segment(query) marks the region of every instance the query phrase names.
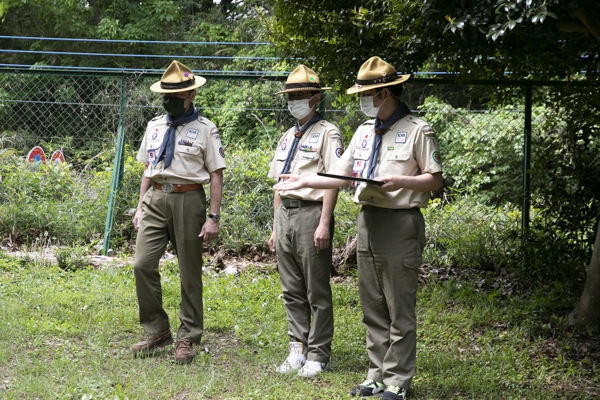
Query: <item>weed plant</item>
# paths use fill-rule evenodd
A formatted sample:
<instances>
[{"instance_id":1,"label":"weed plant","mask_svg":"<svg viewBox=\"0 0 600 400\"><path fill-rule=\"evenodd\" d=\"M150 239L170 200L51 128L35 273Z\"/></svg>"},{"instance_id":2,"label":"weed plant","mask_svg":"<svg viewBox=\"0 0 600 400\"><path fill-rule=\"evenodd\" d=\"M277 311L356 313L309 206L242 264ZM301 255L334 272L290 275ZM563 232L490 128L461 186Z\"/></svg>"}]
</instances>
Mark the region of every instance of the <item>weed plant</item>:
<instances>
[{"instance_id":1,"label":"weed plant","mask_svg":"<svg viewBox=\"0 0 600 400\"><path fill-rule=\"evenodd\" d=\"M206 272L204 278L205 333L196 358L189 366L175 364L172 347L149 358L133 358L128 347L144 335L139 324L132 266L107 266L100 269L85 268L74 271L13 259L0 254L0 319L0 397L8 399L175 399L346 399L350 388L365 378L368 366L357 286L354 277L333 284L335 333L329 370L314 379L278 375L273 368L287 356L287 335L285 311L280 295L279 278L272 266L250 266L236 276ZM591 350L574 357L572 349L578 345L565 333L566 323L555 311L558 292L545 290L527 299L516 296L504 296L498 291L481 292L471 283L452 280L441 283L430 280L420 288L417 307L419 329L417 371L409 396L415 399L546 399L550 398L591 399L599 394L598 357ZM174 329L178 326L177 311L180 298L177 263L167 262L161 268L164 304Z\"/></svg>"}]
</instances>

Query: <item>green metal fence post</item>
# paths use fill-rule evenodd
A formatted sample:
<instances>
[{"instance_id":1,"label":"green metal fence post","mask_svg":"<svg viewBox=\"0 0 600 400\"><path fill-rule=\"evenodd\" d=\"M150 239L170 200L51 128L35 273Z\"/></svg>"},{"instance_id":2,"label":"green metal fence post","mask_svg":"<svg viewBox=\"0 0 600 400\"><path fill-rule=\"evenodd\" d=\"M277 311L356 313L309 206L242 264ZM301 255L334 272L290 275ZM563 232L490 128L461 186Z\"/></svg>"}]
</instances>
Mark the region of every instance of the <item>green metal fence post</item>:
<instances>
[{"instance_id":1,"label":"green metal fence post","mask_svg":"<svg viewBox=\"0 0 600 400\"><path fill-rule=\"evenodd\" d=\"M523 190L522 213L522 225L523 241L525 241L528 233L530 218L530 175L531 141L532 119L532 95L533 89L532 85L527 85L525 88L525 107L524 130L523 164ZM524 259L522 263L522 268L526 268Z\"/></svg>"},{"instance_id":2,"label":"green metal fence post","mask_svg":"<svg viewBox=\"0 0 600 400\"><path fill-rule=\"evenodd\" d=\"M122 76L120 83L119 121L117 132L117 136L113 171L105 225L103 245L103 252L106 256L110 248L110 237L113 223L115 199L123 179L123 164L125 132L127 99L127 88L128 80L127 76Z\"/></svg>"},{"instance_id":3,"label":"green metal fence post","mask_svg":"<svg viewBox=\"0 0 600 400\"><path fill-rule=\"evenodd\" d=\"M530 169L531 147L532 112L532 93L533 89L531 85L527 85L525 95L525 109L524 132L524 147L523 170L523 182L522 227L525 234L529 228L530 194Z\"/></svg>"}]
</instances>

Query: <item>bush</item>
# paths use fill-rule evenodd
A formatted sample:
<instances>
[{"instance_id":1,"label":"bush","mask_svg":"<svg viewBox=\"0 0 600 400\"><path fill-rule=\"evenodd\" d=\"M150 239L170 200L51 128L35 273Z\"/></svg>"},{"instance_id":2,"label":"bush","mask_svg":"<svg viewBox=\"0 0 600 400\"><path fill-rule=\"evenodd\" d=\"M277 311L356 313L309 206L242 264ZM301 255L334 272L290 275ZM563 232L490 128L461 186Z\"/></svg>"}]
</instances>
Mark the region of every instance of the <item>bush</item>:
<instances>
[{"instance_id":1,"label":"bush","mask_svg":"<svg viewBox=\"0 0 600 400\"><path fill-rule=\"evenodd\" d=\"M23 157L10 155L2 157L0 168L3 183L0 187L0 235L5 236L10 235L12 242L33 243L41 237L60 243L86 242L101 232L105 219L105 211L108 195L106 175L91 173L75 173L68 164L28 164Z\"/></svg>"},{"instance_id":2,"label":"bush","mask_svg":"<svg viewBox=\"0 0 600 400\"><path fill-rule=\"evenodd\" d=\"M520 247L519 234L521 213L514 205L507 204L501 208L496 208L482 204L471 197L464 196L455 199L452 203L443 205L439 199L434 199L424 213L427 227L427 244L424 254L424 261L440 265L474 268L499 272L501 268L516 268L520 263Z\"/></svg>"}]
</instances>

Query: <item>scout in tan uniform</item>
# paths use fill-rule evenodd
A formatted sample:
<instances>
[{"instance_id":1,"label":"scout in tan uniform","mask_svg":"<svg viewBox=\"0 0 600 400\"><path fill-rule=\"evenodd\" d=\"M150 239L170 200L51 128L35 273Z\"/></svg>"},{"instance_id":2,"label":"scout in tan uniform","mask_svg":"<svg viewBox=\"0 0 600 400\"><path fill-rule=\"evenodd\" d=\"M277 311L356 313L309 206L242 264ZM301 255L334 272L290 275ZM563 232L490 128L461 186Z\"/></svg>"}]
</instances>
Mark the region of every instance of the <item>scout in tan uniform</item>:
<instances>
[{"instance_id":1,"label":"scout in tan uniform","mask_svg":"<svg viewBox=\"0 0 600 400\"><path fill-rule=\"evenodd\" d=\"M331 287L329 282L332 268L332 242L334 227L333 211L337 200L338 189L306 189L283 191L274 195L275 222L269 244L271 251L276 251L281 286L288 319L289 354L284 363L277 368L277 372L284 373L298 372L298 376L311 377L321 372L329 362L333 332L333 316ZM315 109L321 98L321 91L331 88L322 87L315 72L301 64L288 77L284 89L275 94L287 94L289 111L297 119L296 124L281 137L268 176L277 181L281 173L292 173L302 176L315 174L332 168L343 152L341 136L336 126L326 121Z\"/></svg>"},{"instance_id":2,"label":"scout in tan uniform","mask_svg":"<svg viewBox=\"0 0 600 400\"><path fill-rule=\"evenodd\" d=\"M363 64L357 76L356 84L348 90L349 94L360 93L361 110L368 116L376 118L366 122L357 129L348 148L340 159L333 174L378 180L385 183L380 186L364 183L359 183L354 201L362 206L357 223L357 252L359 287L364 323L367 329L367 350L370 360L367 379L351 390L351 395L367 397L380 394L383 400L404 400L415 371L416 349L416 322L415 309L418 273L425 241L425 226L420 208L426 208L428 201L428 192L439 188L442 182L439 150L437 138L429 125L412 114L399 98L404 83L411 75L398 75L392 66L378 57L372 57ZM282 179L290 179L275 186L275 190L289 190L304 187L332 188L344 185L345 180L320 177L301 178L286 174Z\"/></svg>"},{"instance_id":3,"label":"scout in tan uniform","mask_svg":"<svg viewBox=\"0 0 600 400\"><path fill-rule=\"evenodd\" d=\"M222 190L223 170L225 166L224 152L217 129L214 124L199 114L192 102L196 95L196 88L205 84L206 79L194 75L189 68L174 60L164 73L160 81L153 84L150 90L163 94L163 105L167 114L155 118L149 122L137 157L146 167L140 186L140 196L133 224L138 231L134 271L139 307L140 322L147 334L144 340L132 346L133 355L147 354L158 348L173 343L168 316L162 306L161 282L158 270L159 261L170 241L177 252L180 271L181 287L181 297L175 356L177 362L184 363L192 361L195 354L191 345L200 343L203 330L202 269L202 254L203 240L211 241L218 236ZM204 183L210 185L210 213L206 219L206 198L203 187Z\"/></svg>"}]
</instances>

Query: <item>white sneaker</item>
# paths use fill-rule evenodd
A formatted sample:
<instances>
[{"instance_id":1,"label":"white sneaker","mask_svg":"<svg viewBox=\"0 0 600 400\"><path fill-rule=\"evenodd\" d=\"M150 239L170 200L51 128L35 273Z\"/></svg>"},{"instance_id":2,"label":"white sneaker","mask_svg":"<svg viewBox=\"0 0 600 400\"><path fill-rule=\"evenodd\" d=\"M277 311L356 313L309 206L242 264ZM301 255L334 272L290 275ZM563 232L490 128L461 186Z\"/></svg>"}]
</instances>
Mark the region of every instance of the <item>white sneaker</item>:
<instances>
[{"instance_id":1,"label":"white sneaker","mask_svg":"<svg viewBox=\"0 0 600 400\"><path fill-rule=\"evenodd\" d=\"M283 364L276 368L276 372L284 374L289 374L299 370L306 362L306 358L303 353L303 344L300 342L289 342L289 350L290 352Z\"/></svg>"},{"instance_id":2,"label":"white sneaker","mask_svg":"<svg viewBox=\"0 0 600 400\"><path fill-rule=\"evenodd\" d=\"M305 377L309 378L314 377L323 371L326 367L328 363L323 363L316 361L312 361L308 360L304 365L298 372L298 376Z\"/></svg>"}]
</instances>

